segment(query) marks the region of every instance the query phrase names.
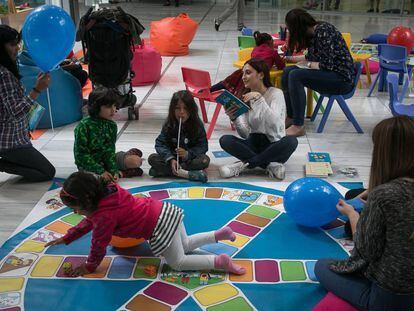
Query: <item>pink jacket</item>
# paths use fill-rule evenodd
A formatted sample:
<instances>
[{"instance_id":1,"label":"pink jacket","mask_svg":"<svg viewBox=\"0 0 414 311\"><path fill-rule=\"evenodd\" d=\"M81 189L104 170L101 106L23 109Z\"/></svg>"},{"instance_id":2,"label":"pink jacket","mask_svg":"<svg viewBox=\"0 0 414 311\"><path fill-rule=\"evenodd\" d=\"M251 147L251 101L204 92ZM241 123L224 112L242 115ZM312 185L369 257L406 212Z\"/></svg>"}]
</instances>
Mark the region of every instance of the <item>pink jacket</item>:
<instances>
[{"instance_id":1,"label":"pink jacket","mask_svg":"<svg viewBox=\"0 0 414 311\"><path fill-rule=\"evenodd\" d=\"M285 67L285 63L279 55L278 56L277 50L272 49L270 46L264 43L258 46L257 46L253 49L251 57L253 58L257 58L261 59L265 61L269 68L269 70L275 65L279 70L283 69Z\"/></svg>"},{"instance_id":2,"label":"pink jacket","mask_svg":"<svg viewBox=\"0 0 414 311\"><path fill-rule=\"evenodd\" d=\"M93 230L91 245L91 249L87 260L86 267L92 273L102 261L106 253L106 249L113 235L121 237L138 238L150 239L157 223L162 207L162 202L149 198L137 198L133 196L126 190L115 184L108 187L116 187L115 191L102 199L99 203L96 211L84 219L77 225L69 230L63 238L66 244L68 244Z\"/></svg>"}]
</instances>

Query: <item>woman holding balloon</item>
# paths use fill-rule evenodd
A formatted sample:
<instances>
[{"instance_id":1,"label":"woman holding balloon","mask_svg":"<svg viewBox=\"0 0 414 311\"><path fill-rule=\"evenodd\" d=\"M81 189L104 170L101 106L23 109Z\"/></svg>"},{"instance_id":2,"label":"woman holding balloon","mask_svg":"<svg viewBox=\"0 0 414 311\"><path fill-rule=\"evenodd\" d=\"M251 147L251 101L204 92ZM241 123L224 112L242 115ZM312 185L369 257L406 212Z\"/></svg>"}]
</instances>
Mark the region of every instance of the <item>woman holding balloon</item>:
<instances>
[{"instance_id":1,"label":"woman holding balloon","mask_svg":"<svg viewBox=\"0 0 414 311\"><path fill-rule=\"evenodd\" d=\"M30 141L28 129L28 114L34 102L42 91L48 87L50 80L50 74L40 74L37 79L36 83L30 92L27 97L19 80L20 79L17 62L17 56L21 39L20 34L14 29L6 25L0 25L0 171L8 173L22 176L31 182L51 180L55 174L55 169L51 163L36 149L32 145Z\"/></svg>"},{"instance_id":2,"label":"woman holding balloon","mask_svg":"<svg viewBox=\"0 0 414 311\"><path fill-rule=\"evenodd\" d=\"M352 206L340 200L337 206L338 211L350 218L355 244L350 258L346 260L319 259L315 267L315 274L322 286L337 296L347 301L360 310L414 310L414 150L411 145L414 140L414 119L407 116L399 116L381 121L374 129L372 136L374 145L367 202L360 216Z\"/></svg>"}]
</instances>

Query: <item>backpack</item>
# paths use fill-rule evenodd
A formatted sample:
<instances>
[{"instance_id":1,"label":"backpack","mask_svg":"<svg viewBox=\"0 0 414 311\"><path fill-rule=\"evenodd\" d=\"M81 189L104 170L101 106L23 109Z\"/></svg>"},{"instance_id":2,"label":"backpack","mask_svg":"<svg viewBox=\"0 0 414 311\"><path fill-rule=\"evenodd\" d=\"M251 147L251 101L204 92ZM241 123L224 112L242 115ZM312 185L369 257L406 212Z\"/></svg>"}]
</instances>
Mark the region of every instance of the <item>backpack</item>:
<instances>
[{"instance_id":1,"label":"backpack","mask_svg":"<svg viewBox=\"0 0 414 311\"><path fill-rule=\"evenodd\" d=\"M133 55L131 50L134 46L134 41L140 42L139 34L143 32L144 28L137 19L130 15L125 13L120 7L115 8L102 8L97 11L92 12L92 8L83 16L80 22L77 38L82 40L82 45L85 57L85 62L89 64L89 76L94 84L99 84L105 87L114 88L126 82L129 77L131 64L131 60Z\"/></svg>"}]
</instances>

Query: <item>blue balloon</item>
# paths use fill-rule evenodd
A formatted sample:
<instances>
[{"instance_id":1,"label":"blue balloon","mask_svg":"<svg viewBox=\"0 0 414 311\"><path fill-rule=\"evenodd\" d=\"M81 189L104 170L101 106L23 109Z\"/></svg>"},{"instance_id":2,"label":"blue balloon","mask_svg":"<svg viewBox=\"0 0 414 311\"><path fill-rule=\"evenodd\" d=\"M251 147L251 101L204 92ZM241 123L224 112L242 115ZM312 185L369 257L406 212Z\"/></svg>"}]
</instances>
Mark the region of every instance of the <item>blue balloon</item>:
<instances>
[{"instance_id":1,"label":"blue balloon","mask_svg":"<svg viewBox=\"0 0 414 311\"><path fill-rule=\"evenodd\" d=\"M297 224L309 227L319 227L329 223L334 220L340 215L336 208L338 201L342 196L337 189L327 182L318 178L301 178L290 184L286 190L284 196L284 205L287 215L291 217Z\"/></svg>"},{"instance_id":2,"label":"blue balloon","mask_svg":"<svg viewBox=\"0 0 414 311\"><path fill-rule=\"evenodd\" d=\"M55 68L60 62L66 58L73 48L75 40L75 26L70 16L62 8L52 5L44 5L37 8L28 15L23 26L22 33L24 44L35 63L42 71L47 72Z\"/></svg>"}]
</instances>

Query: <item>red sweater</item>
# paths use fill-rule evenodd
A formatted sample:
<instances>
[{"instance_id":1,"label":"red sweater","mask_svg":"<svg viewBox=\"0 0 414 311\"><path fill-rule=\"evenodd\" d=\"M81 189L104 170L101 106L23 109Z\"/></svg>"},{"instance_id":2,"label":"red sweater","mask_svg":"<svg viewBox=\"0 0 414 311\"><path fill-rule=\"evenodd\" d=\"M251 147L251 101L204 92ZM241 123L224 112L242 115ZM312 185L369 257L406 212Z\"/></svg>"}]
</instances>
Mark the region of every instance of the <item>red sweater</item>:
<instances>
[{"instance_id":1,"label":"red sweater","mask_svg":"<svg viewBox=\"0 0 414 311\"><path fill-rule=\"evenodd\" d=\"M87 260L86 267L90 272L94 271L102 261L106 253L106 249L113 235L121 237L138 238L150 239L157 223L162 207L162 202L151 198L137 198L133 196L126 190L115 184L108 187L116 187L115 191L102 199L99 203L95 212L85 218L77 225L69 230L63 238L67 244L81 237L93 229L91 245L91 249Z\"/></svg>"},{"instance_id":2,"label":"red sweater","mask_svg":"<svg viewBox=\"0 0 414 311\"><path fill-rule=\"evenodd\" d=\"M272 49L274 48L269 47L269 45L264 43L258 46L257 46L253 49L251 57L253 58L257 58L261 59L265 61L269 68L269 70L275 65L279 70L283 69L285 67L285 63L279 55L278 56L277 50Z\"/></svg>"}]
</instances>

